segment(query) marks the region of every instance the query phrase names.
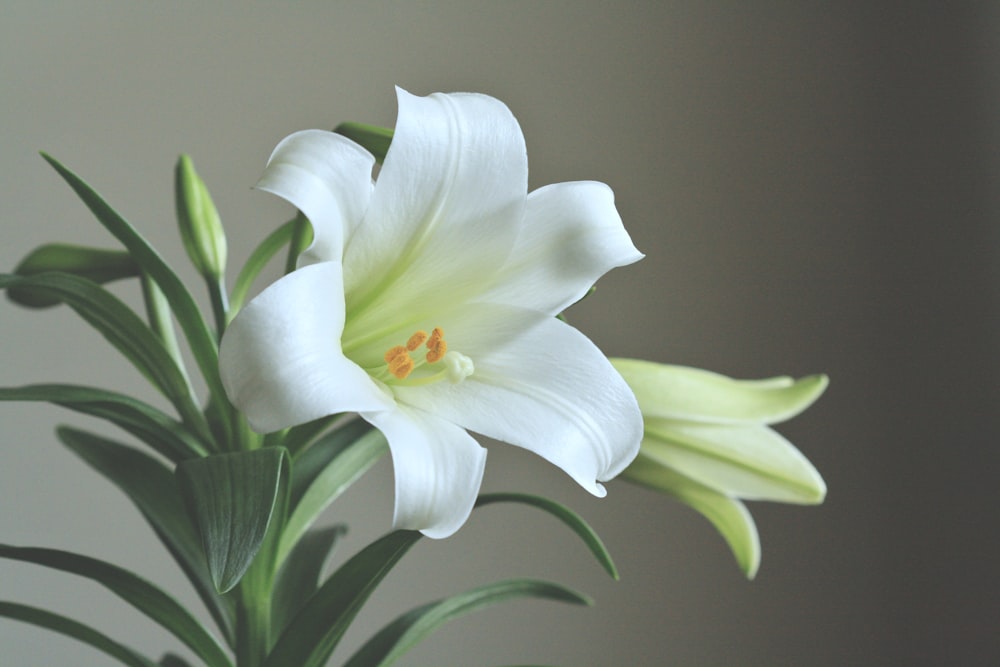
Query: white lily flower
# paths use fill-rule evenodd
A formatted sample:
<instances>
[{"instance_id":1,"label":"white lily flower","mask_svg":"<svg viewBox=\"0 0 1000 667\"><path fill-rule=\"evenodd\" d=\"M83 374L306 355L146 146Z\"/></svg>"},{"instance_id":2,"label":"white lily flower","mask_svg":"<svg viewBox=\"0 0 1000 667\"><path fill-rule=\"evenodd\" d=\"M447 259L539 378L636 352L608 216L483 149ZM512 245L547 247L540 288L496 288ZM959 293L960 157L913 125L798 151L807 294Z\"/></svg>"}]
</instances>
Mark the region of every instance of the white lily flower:
<instances>
[{"instance_id":1,"label":"white lily flower","mask_svg":"<svg viewBox=\"0 0 1000 667\"><path fill-rule=\"evenodd\" d=\"M268 287L239 313L227 330L220 349L221 374L229 396L256 430L268 432L336 413L356 412L386 434L393 460L396 490L394 524L440 538L453 534L468 517L482 481L486 452L466 430L527 448L563 469L592 494L605 495L601 483L620 473L635 457L642 435L642 419L632 392L600 351L582 333L553 317L583 296L603 272L641 259L624 229L607 185L591 182L561 183L527 193L527 161L522 132L506 105L478 94L438 94L418 98L398 89L399 111L394 138L376 182L372 181L373 156L338 134L317 130L295 133L278 144L257 187L287 199L309 218L315 241L300 258L299 268Z\"/></svg>"},{"instance_id":2,"label":"white lily flower","mask_svg":"<svg viewBox=\"0 0 1000 667\"><path fill-rule=\"evenodd\" d=\"M724 536L746 577L753 578L760 564L760 542L754 521L741 499L803 504L821 504L827 489L818 471L795 446L768 426L798 415L820 397L829 382L824 374L797 379L781 377L750 381L738 380L704 370L631 359L611 359L612 363L633 389L643 414L645 432L638 458L623 472L623 477L671 495L707 517Z\"/></svg>"}]
</instances>

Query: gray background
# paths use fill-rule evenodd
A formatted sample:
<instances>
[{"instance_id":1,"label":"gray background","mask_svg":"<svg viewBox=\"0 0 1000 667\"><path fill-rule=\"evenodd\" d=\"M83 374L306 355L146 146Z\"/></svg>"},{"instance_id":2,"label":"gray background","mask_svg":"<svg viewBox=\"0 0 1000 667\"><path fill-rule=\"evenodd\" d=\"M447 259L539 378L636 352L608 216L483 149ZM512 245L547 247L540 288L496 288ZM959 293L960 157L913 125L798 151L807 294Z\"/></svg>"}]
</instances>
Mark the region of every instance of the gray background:
<instances>
[{"instance_id":1,"label":"gray background","mask_svg":"<svg viewBox=\"0 0 1000 667\"><path fill-rule=\"evenodd\" d=\"M519 508L483 509L453 540L420 543L371 600L347 640L352 647L404 608L490 580L515 575L551 577L594 595L593 610L523 602L450 624L400 663L408 665L547 663L573 665L701 665L996 664L1000 659L996 524L998 356L998 118L1000 14L987 4L949 3L947 11L921 3L335 3L243 3L7 2L0 20L0 267L11 268L28 249L54 239L110 246L111 241L35 152L46 149L84 176L176 263L185 262L172 222L172 168L178 152L191 152L228 225L234 261L289 212L282 203L250 189L276 141L295 130L353 120L391 125L395 116L394 83L416 92L471 90L497 95L513 109L527 136L532 186L580 178L607 181L645 261L607 276L596 294L572 311L572 320L610 354L687 364L747 377L828 371L833 385L817 406L782 429L823 472L831 492L822 508L755 505L765 556L756 582L743 581L722 541L701 517L661 497L623 483L611 484L608 499L594 500L557 471L512 447L492 446L485 488L548 493L590 518L617 559L623 580L610 582L571 536L546 517ZM131 567L194 603L179 574L128 501L60 446L50 431L57 421L90 427L88 420L49 406L0 404L0 541L74 549ZM156 398L100 338L64 309L31 313L0 303L0 383L75 380ZM26 564L0 563L0 598L52 606L155 655L176 643L99 588ZM0 621L0 663L11 666L108 664L101 655L44 631ZM352 521L351 550L387 529L391 514L391 467L383 464L326 516Z\"/></svg>"}]
</instances>

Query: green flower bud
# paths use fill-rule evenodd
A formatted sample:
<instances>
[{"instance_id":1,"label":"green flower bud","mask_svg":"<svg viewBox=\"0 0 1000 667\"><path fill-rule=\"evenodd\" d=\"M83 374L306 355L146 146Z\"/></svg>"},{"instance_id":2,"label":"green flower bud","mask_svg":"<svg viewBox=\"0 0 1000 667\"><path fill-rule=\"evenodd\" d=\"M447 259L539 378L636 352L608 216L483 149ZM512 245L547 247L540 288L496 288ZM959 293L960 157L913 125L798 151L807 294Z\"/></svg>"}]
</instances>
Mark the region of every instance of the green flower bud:
<instances>
[{"instance_id":1,"label":"green flower bud","mask_svg":"<svg viewBox=\"0 0 1000 667\"><path fill-rule=\"evenodd\" d=\"M190 158L186 155L181 155L175 168L175 197L178 221L183 242L190 258L198 270L208 279L218 280L224 273L227 256L226 239L220 218L204 183L198 175Z\"/></svg>"},{"instance_id":2,"label":"green flower bud","mask_svg":"<svg viewBox=\"0 0 1000 667\"><path fill-rule=\"evenodd\" d=\"M763 500L799 504L821 504L827 491L823 478L802 453L768 425L799 415L822 394L828 383L826 376L817 375L795 380L783 377L752 381L737 380L703 370L628 359L611 359L635 394L644 418L644 435L638 457L621 475L625 478L669 495L694 508L712 522L727 541L743 572L752 579L760 560L759 539L753 521L741 500Z\"/></svg>"}]
</instances>

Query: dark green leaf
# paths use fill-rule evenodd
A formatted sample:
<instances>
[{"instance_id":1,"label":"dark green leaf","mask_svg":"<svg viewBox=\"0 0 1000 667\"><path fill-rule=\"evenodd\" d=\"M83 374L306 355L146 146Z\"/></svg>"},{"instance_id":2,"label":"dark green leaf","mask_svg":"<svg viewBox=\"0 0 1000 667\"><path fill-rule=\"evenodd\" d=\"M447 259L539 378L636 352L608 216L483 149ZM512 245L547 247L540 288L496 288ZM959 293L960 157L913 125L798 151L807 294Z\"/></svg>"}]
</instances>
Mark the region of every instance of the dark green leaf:
<instances>
[{"instance_id":1,"label":"dark green leaf","mask_svg":"<svg viewBox=\"0 0 1000 667\"><path fill-rule=\"evenodd\" d=\"M339 415L332 415L313 420L286 430L268 434L267 439L275 437L274 445L283 446L287 448L295 461L305 449L309 446L338 419Z\"/></svg>"},{"instance_id":2,"label":"dark green leaf","mask_svg":"<svg viewBox=\"0 0 1000 667\"><path fill-rule=\"evenodd\" d=\"M616 580L620 577L609 553L597 533L587 524L583 518L568 508L554 501L541 497L527 494L511 493L480 494L475 507L479 507L498 502L515 502L529 505L549 513L561 521L578 535L608 574Z\"/></svg>"},{"instance_id":3,"label":"dark green leaf","mask_svg":"<svg viewBox=\"0 0 1000 667\"><path fill-rule=\"evenodd\" d=\"M187 517L172 471L159 461L136 449L79 430L63 427L56 431L60 440L87 463L121 489L132 501L146 519L190 580L229 643L233 644L234 630L234 612L232 601L216 594L206 567L199 539Z\"/></svg>"},{"instance_id":4,"label":"dark green leaf","mask_svg":"<svg viewBox=\"0 0 1000 667\"><path fill-rule=\"evenodd\" d=\"M272 602L272 630L277 636L317 590L324 565L328 560L336 543L348 531L344 524L311 530L303 535L288 556L278 574L275 584Z\"/></svg>"},{"instance_id":5,"label":"dark green leaf","mask_svg":"<svg viewBox=\"0 0 1000 667\"><path fill-rule=\"evenodd\" d=\"M330 577L295 617L282 634L262 667L322 667L367 599L392 568L421 536L420 532L399 530L388 534L368 546L350 559Z\"/></svg>"},{"instance_id":6,"label":"dark green leaf","mask_svg":"<svg viewBox=\"0 0 1000 667\"><path fill-rule=\"evenodd\" d=\"M97 284L74 275L63 273L46 273L28 277L21 277L9 274L0 274L0 289L16 285L26 285L45 293L56 295L71 307L100 333L116 348L160 391L170 400L188 424L194 427L203 427L203 418L192 396L186 378L162 343L142 320L130 308Z\"/></svg>"},{"instance_id":7,"label":"dark green leaf","mask_svg":"<svg viewBox=\"0 0 1000 667\"><path fill-rule=\"evenodd\" d=\"M358 437L359 428L352 423L345 426L346 438L341 435L341 428L333 432L314 445L310 450L320 448L315 456L331 454L325 465L301 494L290 515L281 538L277 559L279 566L295 544L324 510L380 458L388 449L385 438L379 431L372 429L361 429L365 434ZM293 477L297 473L293 467Z\"/></svg>"},{"instance_id":8,"label":"dark green leaf","mask_svg":"<svg viewBox=\"0 0 1000 667\"><path fill-rule=\"evenodd\" d=\"M0 615L54 631L85 643L130 667L158 667L155 663L133 650L112 640L105 635L90 627L67 617L38 608L11 602L0 601Z\"/></svg>"},{"instance_id":9,"label":"dark green leaf","mask_svg":"<svg viewBox=\"0 0 1000 667\"><path fill-rule=\"evenodd\" d=\"M467 591L454 596L418 607L399 617L373 637L346 663L344 667L382 667L390 664L445 623L460 616L513 599L528 597L550 599L574 604L591 605L590 599L570 589L554 583L527 579L518 579L498 582Z\"/></svg>"},{"instance_id":10,"label":"dark green leaf","mask_svg":"<svg viewBox=\"0 0 1000 667\"><path fill-rule=\"evenodd\" d=\"M260 243L251 254L238 275L230 297L230 312L232 317L243 306L253 282L271 259L275 256L280 249L291 241L297 218L293 219L280 226Z\"/></svg>"},{"instance_id":11,"label":"dark green leaf","mask_svg":"<svg viewBox=\"0 0 1000 667\"><path fill-rule=\"evenodd\" d=\"M278 497L283 468L288 465L287 451L282 448L267 448L250 451L216 455L185 461L178 465L176 474L186 506L200 533L210 573L217 590L221 593L227 592L238 583L253 561L264 540Z\"/></svg>"},{"instance_id":12,"label":"dark green leaf","mask_svg":"<svg viewBox=\"0 0 1000 667\"><path fill-rule=\"evenodd\" d=\"M41 154L71 187L105 228L122 243L143 271L156 281L169 303L187 339L194 357L209 389L212 401L225 401L225 394L218 371L218 350L215 336L208 327L196 303L178 277L146 240L94 190L75 174L49 155Z\"/></svg>"},{"instance_id":13,"label":"dark green leaf","mask_svg":"<svg viewBox=\"0 0 1000 667\"><path fill-rule=\"evenodd\" d=\"M289 243L288 253L286 258L285 273L290 273L296 269L299 256L312 243L314 236L312 227L305 215L300 212L293 222L293 227L292 236Z\"/></svg>"},{"instance_id":14,"label":"dark green leaf","mask_svg":"<svg viewBox=\"0 0 1000 667\"><path fill-rule=\"evenodd\" d=\"M353 122L344 122L337 126L333 131L352 140L363 147L371 153L379 164L383 162L391 143L394 133L392 129Z\"/></svg>"},{"instance_id":15,"label":"dark green leaf","mask_svg":"<svg viewBox=\"0 0 1000 667\"><path fill-rule=\"evenodd\" d=\"M231 667L231 662L219 643L190 613L175 600L153 584L129 571L101 560L55 549L16 547L0 544L0 558L24 561L85 577L99 583L166 629L190 648L210 667Z\"/></svg>"},{"instance_id":16,"label":"dark green leaf","mask_svg":"<svg viewBox=\"0 0 1000 667\"><path fill-rule=\"evenodd\" d=\"M127 252L58 243L53 243L40 246L28 254L14 269L15 275L28 276L51 271L70 273L90 280L96 283L104 283L120 279L139 275L139 267ZM44 308L62 303L58 297L46 292L39 292L26 288L13 287L6 292L11 301L27 307Z\"/></svg>"},{"instance_id":17,"label":"dark green leaf","mask_svg":"<svg viewBox=\"0 0 1000 667\"><path fill-rule=\"evenodd\" d=\"M355 419L326 434L298 456L293 456L291 499L293 508L300 501L304 493L331 461L373 428L369 423L362 419Z\"/></svg>"},{"instance_id":18,"label":"dark green leaf","mask_svg":"<svg viewBox=\"0 0 1000 667\"><path fill-rule=\"evenodd\" d=\"M57 384L38 384L19 387L0 387L0 401L46 401L85 414L107 420L134 435L149 445L156 451L174 462L207 454L201 443L176 421L150 405L126 395L100 389L82 386Z\"/></svg>"},{"instance_id":19,"label":"dark green leaf","mask_svg":"<svg viewBox=\"0 0 1000 667\"><path fill-rule=\"evenodd\" d=\"M162 656L158 662L159 667L193 667L190 663L173 653L167 653Z\"/></svg>"}]
</instances>

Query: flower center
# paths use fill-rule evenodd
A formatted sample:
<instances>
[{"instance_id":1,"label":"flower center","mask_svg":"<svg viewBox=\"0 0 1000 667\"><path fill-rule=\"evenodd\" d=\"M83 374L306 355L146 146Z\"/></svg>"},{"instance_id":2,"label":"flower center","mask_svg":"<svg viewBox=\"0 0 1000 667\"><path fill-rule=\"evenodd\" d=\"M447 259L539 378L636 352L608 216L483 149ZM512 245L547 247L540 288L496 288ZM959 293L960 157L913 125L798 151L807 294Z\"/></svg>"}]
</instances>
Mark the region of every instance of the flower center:
<instances>
[{"instance_id":1,"label":"flower center","mask_svg":"<svg viewBox=\"0 0 1000 667\"><path fill-rule=\"evenodd\" d=\"M456 351L449 351L442 328L435 327L430 334L420 329L410 336L405 345L396 345L388 349L383 356L386 365L378 369L374 374L376 378L389 384L404 386L419 386L433 383L446 379L453 383L458 383L474 373L474 364L470 358ZM425 347L427 351L416 359L410 354L417 352L421 347ZM413 373L424 366L430 367L432 372Z\"/></svg>"}]
</instances>

